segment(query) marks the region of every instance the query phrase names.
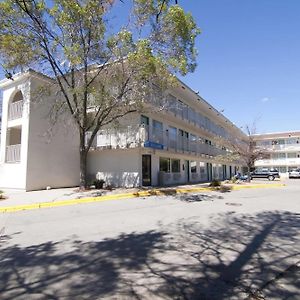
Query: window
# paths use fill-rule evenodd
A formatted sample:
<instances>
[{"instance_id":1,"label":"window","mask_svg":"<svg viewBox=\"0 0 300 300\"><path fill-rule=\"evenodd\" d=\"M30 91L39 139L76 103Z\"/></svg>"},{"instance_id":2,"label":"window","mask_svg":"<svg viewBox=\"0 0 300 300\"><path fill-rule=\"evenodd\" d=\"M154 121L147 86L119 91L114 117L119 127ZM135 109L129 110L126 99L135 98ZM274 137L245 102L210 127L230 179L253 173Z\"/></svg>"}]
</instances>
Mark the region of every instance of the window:
<instances>
[{"instance_id":1,"label":"window","mask_svg":"<svg viewBox=\"0 0 300 300\"><path fill-rule=\"evenodd\" d=\"M209 118L205 117L205 128L210 131L211 131L211 120Z\"/></svg>"},{"instance_id":2,"label":"window","mask_svg":"<svg viewBox=\"0 0 300 300\"><path fill-rule=\"evenodd\" d=\"M296 144L297 143L297 139L295 138L289 138L291 139L286 139L286 144Z\"/></svg>"},{"instance_id":3,"label":"window","mask_svg":"<svg viewBox=\"0 0 300 300\"><path fill-rule=\"evenodd\" d=\"M148 125L149 125L149 118L143 115L141 115L141 124Z\"/></svg>"},{"instance_id":4,"label":"window","mask_svg":"<svg viewBox=\"0 0 300 300\"><path fill-rule=\"evenodd\" d=\"M272 145L284 145L285 144L285 140L281 139L277 140L272 140Z\"/></svg>"},{"instance_id":5,"label":"window","mask_svg":"<svg viewBox=\"0 0 300 300\"><path fill-rule=\"evenodd\" d=\"M169 136L170 140L176 140L177 138L177 128L173 127L169 127L168 133L169 131Z\"/></svg>"},{"instance_id":6,"label":"window","mask_svg":"<svg viewBox=\"0 0 300 300\"><path fill-rule=\"evenodd\" d=\"M152 103L156 104L160 106L161 105L161 101L163 97L162 89L157 85L156 84L152 84L152 87L153 91L151 95L152 97Z\"/></svg>"},{"instance_id":7,"label":"window","mask_svg":"<svg viewBox=\"0 0 300 300\"><path fill-rule=\"evenodd\" d=\"M174 95L168 94L167 99L167 106L168 110L169 110L174 113L176 114L177 112L177 102L176 97L172 96Z\"/></svg>"},{"instance_id":8,"label":"window","mask_svg":"<svg viewBox=\"0 0 300 300\"><path fill-rule=\"evenodd\" d=\"M287 153L287 158L297 158L297 153Z\"/></svg>"},{"instance_id":9,"label":"window","mask_svg":"<svg viewBox=\"0 0 300 300\"><path fill-rule=\"evenodd\" d=\"M279 160L280 159L285 159L286 157L286 153L278 153Z\"/></svg>"},{"instance_id":10,"label":"window","mask_svg":"<svg viewBox=\"0 0 300 300\"><path fill-rule=\"evenodd\" d=\"M183 113L182 115L184 119L188 120L188 106L187 105L183 103L182 105Z\"/></svg>"},{"instance_id":11,"label":"window","mask_svg":"<svg viewBox=\"0 0 300 300\"><path fill-rule=\"evenodd\" d=\"M205 127L205 118L204 117L201 113L197 113L198 125L201 127Z\"/></svg>"},{"instance_id":12,"label":"window","mask_svg":"<svg viewBox=\"0 0 300 300\"><path fill-rule=\"evenodd\" d=\"M195 122L196 119L195 114L195 110L193 108L189 107L188 106L188 111L189 119L191 122Z\"/></svg>"},{"instance_id":13,"label":"window","mask_svg":"<svg viewBox=\"0 0 300 300\"><path fill-rule=\"evenodd\" d=\"M258 141L256 142L258 146L270 146L271 145L271 141L269 140L260 140L262 141Z\"/></svg>"},{"instance_id":14,"label":"window","mask_svg":"<svg viewBox=\"0 0 300 300\"><path fill-rule=\"evenodd\" d=\"M167 173L170 173L170 159L168 158L163 158L161 156L159 162L160 166L159 170Z\"/></svg>"},{"instance_id":15,"label":"window","mask_svg":"<svg viewBox=\"0 0 300 300\"><path fill-rule=\"evenodd\" d=\"M161 130L162 132L163 128L163 124L161 122L154 120L152 122L153 128L155 128L157 130Z\"/></svg>"},{"instance_id":16,"label":"window","mask_svg":"<svg viewBox=\"0 0 300 300\"><path fill-rule=\"evenodd\" d=\"M182 137L183 137L184 133L183 135L184 131L180 129L178 131L178 135Z\"/></svg>"},{"instance_id":17,"label":"window","mask_svg":"<svg viewBox=\"0 0 300 300\"><path fill-rule=\"evenodd\" d=\"M274 153L273 155L272 153L272 158L275 159L285 159L286 157L286 153Z\"/></svg>"},{"instance_id":18,"label":"window","mask_svg":"<svg viewBox=\"0 0 300 300\"><path fill-rule=\"evenodd\" d=\"M152 141L157 142L155 143L163 144L163 124L161 122L154 120L152 120L152 138L151 136Z\"/></svg>"},{"instance_id":19,"label":"window","mask_svg":"<svg viewBox=\"0 0 300 300\"><path fill-rule=\"evenodd\" d=\"M172 166L172 172L175 173L179 173L180 171L180 160L178 159L172 159L172 164L171 162Z\"/></svg>"},{"instance_id":20,"label":"window","mask_svg":"<svg viewBox=\"0 0 300 300\"><path fill-rule=\"evenodd\" d=\"M223 166L222 165L218 165L218 177L219 179L223 178Z\"/></svg>"},{"instance_id":21,"label":"window","mask_svg":"<svg viewBox=\"0 0 300 300\"><path fill-rule=\"evenodd\" d=\"M190 165L191 167L191 173L197 173L197 166L196 161L191 161Z\"/></svg>"},{"instance_id":22,"label":"window","mask_svg":"<svg viewBox=\"0 0 300 300\"><path fill-rule=\"evenodd\" d=\"M200 167L200 176L201 180L207 180L207 171L206 164L203 162L201 162L199 163Z\"/></svg>"},{"instance_id":23,"label":"window","mask_svg":"<svg viewBox=\"0 0 300 300\"><path fill-rule=\"evenodd\" d=\"M183 119L183 115L184 105L182 101L178 100L177 102L178 108L178 113Z\"/></svg>"},{"instance_id":24,"label":"window","mask_svg":"<svg viewBox=\"0 0 300 300\"><path fill-rule=\"evenodd\" d=\"M218 175L218 173L217 170L218 172L216 164L212 164L212 175L214 180L217 179Z\"/></svg>"}]
</instances>

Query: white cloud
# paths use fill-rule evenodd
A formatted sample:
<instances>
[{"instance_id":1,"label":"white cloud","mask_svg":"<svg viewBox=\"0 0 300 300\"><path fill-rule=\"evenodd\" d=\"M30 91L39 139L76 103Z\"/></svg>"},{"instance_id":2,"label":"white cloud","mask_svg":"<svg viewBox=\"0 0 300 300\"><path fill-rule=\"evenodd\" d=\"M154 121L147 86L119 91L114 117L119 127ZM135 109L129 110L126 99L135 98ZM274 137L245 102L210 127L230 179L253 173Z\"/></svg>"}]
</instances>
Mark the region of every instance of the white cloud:
<instances>
[{"instance_id":1,"label":"white cloud","mask_svg":"<svg viewBox=\"0 0 300 300\"><path fill-rule=\"evenodd\" d=\"M261 102L265 103L270 101L270 98L266 97L265 97L261 99Z\"/></svg>"}]
</instances>

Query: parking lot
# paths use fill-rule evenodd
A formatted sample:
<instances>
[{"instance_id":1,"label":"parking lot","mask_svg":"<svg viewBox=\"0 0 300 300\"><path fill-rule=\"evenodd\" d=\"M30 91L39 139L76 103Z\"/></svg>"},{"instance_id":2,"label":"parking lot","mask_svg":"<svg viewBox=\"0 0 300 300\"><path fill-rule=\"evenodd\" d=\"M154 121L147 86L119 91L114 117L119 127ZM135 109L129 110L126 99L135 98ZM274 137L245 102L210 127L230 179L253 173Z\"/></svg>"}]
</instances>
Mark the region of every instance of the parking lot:
<instances>
[{"instance_id":1,"label":"parking lot","mask_svg":"<svg viewBox=\"0 0 300 300\"><path fill-rule=\"evenodd\" d=\"M159 196L95 203L37 210L0 214L0 291L1 299L300 299L300 180L286 180L287 186L274 188L240 190L226 193L213 192Z\"/></svg>"}]
</instances>

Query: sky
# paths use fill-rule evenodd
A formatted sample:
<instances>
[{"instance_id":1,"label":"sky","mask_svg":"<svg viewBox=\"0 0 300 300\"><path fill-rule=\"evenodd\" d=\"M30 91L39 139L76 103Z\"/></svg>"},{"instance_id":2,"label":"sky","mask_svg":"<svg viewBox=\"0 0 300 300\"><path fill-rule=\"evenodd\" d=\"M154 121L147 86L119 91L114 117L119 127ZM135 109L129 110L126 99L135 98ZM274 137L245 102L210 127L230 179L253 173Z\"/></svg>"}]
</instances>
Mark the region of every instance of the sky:
<instances>
[{"instance_id":1,"label":"sky","mask_svg":"<svg viewBox=\"0 0 300 300\"><path fill-rule=\"evenodd\" d=\"M198 54L197 62L198 66L195 72L181 79L217 109L224 110L224 115L239 127L251 126L255 121L257 133L276 132L296 130L300 130L300 31L300 0L178 0L179 4L192 14L202 32L196 43ZM0 78L4 74L0 72Z\"/></svg>"},{"instance_id":2,"label":"sky","mask_svg":"<svg viewBox=\"0 0 300 300\"><path fill-rule=\"evenodd\" d=\"M196 0L192 1L182 0L178 2L187 10L191 12L202 32L197 41L198 57L198 66L195 72L185 77L183 81L195 90L199 91L201 96L219 110L224 109L224 115L238 126L252 125L255 121L257 133L300 130L300 0Z\"/></svg>"}]
</instances>

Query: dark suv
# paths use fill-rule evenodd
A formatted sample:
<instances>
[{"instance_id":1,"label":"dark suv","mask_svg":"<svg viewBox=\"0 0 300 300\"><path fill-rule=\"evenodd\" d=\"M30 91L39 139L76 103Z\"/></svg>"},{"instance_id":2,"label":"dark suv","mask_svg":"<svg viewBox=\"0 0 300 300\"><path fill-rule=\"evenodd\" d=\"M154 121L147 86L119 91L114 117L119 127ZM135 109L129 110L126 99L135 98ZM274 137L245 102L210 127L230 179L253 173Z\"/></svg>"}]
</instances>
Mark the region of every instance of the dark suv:
<instances>
[{"instance_id":1,"label":"dark suv","mask_svg":"<svg viewBox=\"0 0 300 300\"><path fill-rule=\"evenodd\" d=\"M271 181L272 179L272 181L276 178L280 178L280 176L278 170L274 169L268 169L264 168L262 169L258 169L253 172L250 174L251 178L251 179L256 178L266 178Z\"/></svg>"}]
</instances>

